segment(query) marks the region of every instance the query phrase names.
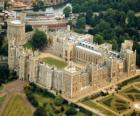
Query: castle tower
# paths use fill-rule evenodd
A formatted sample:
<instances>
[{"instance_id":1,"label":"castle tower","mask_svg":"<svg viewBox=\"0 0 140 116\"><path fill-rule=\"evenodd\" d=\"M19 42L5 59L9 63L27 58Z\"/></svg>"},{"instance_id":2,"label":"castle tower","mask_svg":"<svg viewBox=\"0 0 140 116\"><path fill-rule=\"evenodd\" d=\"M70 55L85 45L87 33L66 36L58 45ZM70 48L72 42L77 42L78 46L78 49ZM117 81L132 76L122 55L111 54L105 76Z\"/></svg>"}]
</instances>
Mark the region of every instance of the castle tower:
<instances>
[{"instance_id":1,"label":"castle tower","mask_svg":"<svg viewBox=\"0 0 140 116\"><path fill-rule=\"evenodd\" d=\"M133 42L129 40L125 40L124 44L123 42L122 44L121 48L122 46L121 51L121 56L124 60L124 71L127 72L128 76L134 75L136 72L136 51L134 51L132 50L133 44Z\"/></svg>"},{"instance_id":2,"label":"castle tower","mask_svg":"<svg viewBox=\"0 0 140 116\"><path fill-rule=\"evenodd\" d=\"M8 22L7 36L8 42L8 63L9 67L11 70L16 69L14 70L18 69L19 54L20 50L25 43L26 43L25 32L25 22L24 24L23 20L13 19L15 20L11 19Z\"/></svg>"}]
</instances>

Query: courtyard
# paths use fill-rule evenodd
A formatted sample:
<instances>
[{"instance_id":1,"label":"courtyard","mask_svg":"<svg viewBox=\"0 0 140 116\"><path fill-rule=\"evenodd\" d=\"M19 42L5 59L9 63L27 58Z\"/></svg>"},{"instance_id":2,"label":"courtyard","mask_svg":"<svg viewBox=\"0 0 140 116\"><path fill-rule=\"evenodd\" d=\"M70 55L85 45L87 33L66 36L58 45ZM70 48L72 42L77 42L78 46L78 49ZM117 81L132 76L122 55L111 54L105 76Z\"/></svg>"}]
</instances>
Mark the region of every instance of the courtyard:
<instances>
[{"instance_id":1,"label":"courtyard","mask_svg":"<svg viewBox=\"0 0 140 116\"><path fill-rule=\"evenodd\" d=\"M48 57L42 60L47 64L50 65L54 66L53 65L57 67L59 69L64 69L62 68L66 67L67 64L65 62L52 57Z\"/></svg>"},{"instance_id":2,"label":"courtyard","mask_svg":"<svg viewBox=\"0 0 140 116\"><path fill-rule=\"evenodd\" d=\"M117 90L113 93L106 95L101 95L95 98L90 98L86 100L81 101L82 104L89 108L96 110L103 115L108 116L108 115L115 116L139 116L140 114L140 84L139 77L135 79L130 80L132 81L127 81L128 83L124 86L121 87L121 89Z\"/></svg>"}]
</instances>

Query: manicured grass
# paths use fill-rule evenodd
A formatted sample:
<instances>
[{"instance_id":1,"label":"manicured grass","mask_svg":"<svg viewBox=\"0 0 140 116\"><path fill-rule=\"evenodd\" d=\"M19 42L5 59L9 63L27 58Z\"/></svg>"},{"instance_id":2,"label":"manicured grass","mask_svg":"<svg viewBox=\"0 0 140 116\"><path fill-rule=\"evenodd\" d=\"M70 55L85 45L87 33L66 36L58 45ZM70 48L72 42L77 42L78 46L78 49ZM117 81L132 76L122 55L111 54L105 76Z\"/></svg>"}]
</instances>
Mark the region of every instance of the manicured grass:
<instances>
[{"instance_id":1,"label":"manicured grass","mask_svg":"<svg viewBox=\"0 0 140 116\"><path fill-rule=\"evenodd\" d=\"M120 94L129 99L132 101L140 100L140 91L132 87L129 87L125 89L121 91L120 90Z\"/></svg>"},{"instance_id":2,"label":"manicured grass","mask_svg":"<svg viewBox=\"0 0 140 116\"><path fill-rule=\"evenodd\" d=\"M44 103L52 103L53 102L53 98L43 96L43 95L36 93L33 94L36 100L38 101L39 105L39 106L43 106Z\"/></svg>"},{"instance_id":3,"label":"manicured grass","mask_svg":"<svg viewBox=\"0 0 140 116\"><path fill-rule=\"evenodd\" d=\"M139 88L140 88L140 83L135 85L136 86Z\"/></svg>"},{"instance_id":4,"label":"manicured grass","mask_svg":"<svg viewBox=\"0 0 140 116\"><path fill-rule=\"evenodd\" d=\"M54 102L54 98L51 97L46 95L45 96L39 93L35 93L33 94L35 98L39 105L39 106L43 106L45 104L51 104L55 110L61 111L59 110L61 110L61 106L65 107L64 108L64 111L57 114L59 116L63 115L61 116L65 115L65 111L70 107L68 104L64 104L60 106L56 106ZM77 113L75 116L85 116L85 113L84 113L80 111L78 112Z\"/></svg>"},{"instance_id":5,"label":"manicured grass","mask_svg":"<svg viewBox=\"0 0 140 116\"><path fill-rule=\"evenodd\" d=\"M32 114L33 116L32 111L29 105L25 103L27 102L25 100L22 96L18 95L13 95L10 99L4 110L4 113L3 111L2 116L32 116Z\"/></svg>"},{"instance_id":6,"label":"manicured grass","mask_svg":"<svg viewBox=\"0 0 140 116\"><path fill-rule=\"evenodd\" d=\"M100 100L99 103L100 103L106 106L114 111L118 113L121 112L126 111L124 110L128 109L129 105L129 103L117 97L117 96L116 96L111 95L107 96Z\"/></svg>"},{"instance_id":7,"label":"manicured grass","mask_svg":"<svg viewBox=\"0 0 140 116\"><path fill-rule=\"evenodd\" d=\"M61 69L65 67L66 67L67 64L64 62L51 57L46 57L48 58L43 59L44 62L50 65L54 65L58 68Z\"/></svg>"},{"instance_id":8,"label":"manicured grass","mask_svg":"<svg viewBox=\"0 0 140 116\"><path fill-rule=\"evenodd\" d=\"M110 116L114 116L116 115L111 112L103 108L97 104L89 100L88 101L82 102L84 104L91 108L96 109L94 110L98 110L104 114Z\"/></svg>"},{"instance_id":9,"label":"manicured grass","mask_svg":"<svg viewBox=\"0 0 140 116\"><path fill-rule=\"evenodd\" d=\"M34 50L34 48L29 40L24 46L25 48Z\"/></svg>"},{"instance_id":10,"label":"manicured grass","mask_svg":"<svg viewBox=\"0 0 140 116\"><path fill-rule=\"evenodd\" d=\"M126 114L126 116L140 116L140 112L128 112L130 113Z\"/></svg>"},{"instance_id":11,"label":"manicured grass","mask_svg":"<svg viewBox=\"0 0 140 116\"><path fill-rule=\"evenodd\" d=\"M104 104L110 107L111 107L111 103L113 99L113 96L109 95L111 96L108 96L101 100L99 102Z\"/></svg>"}]
</instances>

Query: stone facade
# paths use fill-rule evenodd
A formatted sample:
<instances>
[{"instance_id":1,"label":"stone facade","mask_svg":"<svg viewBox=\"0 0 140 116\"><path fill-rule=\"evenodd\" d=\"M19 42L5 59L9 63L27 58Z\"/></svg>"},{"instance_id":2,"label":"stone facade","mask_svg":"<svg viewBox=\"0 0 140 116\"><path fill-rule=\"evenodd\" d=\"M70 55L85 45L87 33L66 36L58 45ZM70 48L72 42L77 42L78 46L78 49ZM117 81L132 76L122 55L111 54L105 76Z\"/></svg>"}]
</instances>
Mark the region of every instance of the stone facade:
<instances>
[{"instance_id":1,"label":"stone facade","mask_svg":"<svg viewBox=\"0 0 140 116\"><path fill-rule=\"evenodd\" d=\"M51 44L49 45L52 50L53 54L65 61L68 65L63 69L58 69L54 66L50 66L41 60L47 56L42 57L40 52L29 50L23 47L28 38L29 39L25 33L25 26L24 21L20 20L15 20L8 23L8 30L7 34L8 40L8 50L9 54L8 58L8 62L10 69L16 69L19 75L19 79L27 80L31 82L37 83L41 85L50 90L59 91L65 96L69 98L74 98L78 97L83 94L85 94L102 87L107 83L113 82L117 81L125 75L130 76L135 75L136 71L136 51L132 51L133 41L127 40L122 44L121 51L119 52L112 51L112 45L107 43L99 45L92 43L93 36L87 35L80 35L73 32L68 31L64 31L48 32L48 36ZM79 66L77 63L78 62L82 63L85 66Z\"/></svg>"},{"instance_id":2,"label":"stone facade","mask_svg":"<svg viewBox=\"0 0 140 116\"><path fill-rule=\"evenodd\" d=\"M8 60L9 68L13 70L14 69L18 70L19 66L18 68L19 64L18 66L19 60L19 55L23 45L25 44L27 39L25 37L25 25L24 21L23 17L24 19L24 14L22 14L20 18L21 19L10 20L9 18L8 25L7 33L8 43Z\"/></svg>"}]
</instances>

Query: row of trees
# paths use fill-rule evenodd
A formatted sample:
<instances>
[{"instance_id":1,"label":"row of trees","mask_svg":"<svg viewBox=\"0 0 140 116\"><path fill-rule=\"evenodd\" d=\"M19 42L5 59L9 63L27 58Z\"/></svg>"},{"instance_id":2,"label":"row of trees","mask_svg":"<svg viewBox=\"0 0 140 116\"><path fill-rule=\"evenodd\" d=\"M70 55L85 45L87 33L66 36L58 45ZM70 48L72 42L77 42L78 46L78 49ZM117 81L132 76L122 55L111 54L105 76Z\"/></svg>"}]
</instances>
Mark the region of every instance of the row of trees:
<instances>
[{"instance_id":1,"label":"row of trees","mask_svg":"<svg viewBox=\"0 0 140 116\"><path fill-rule=\"evenodd\" d=\"M45 5L43 1L41 0L36 0L33 4L33 10L36 11L43 10L44 12L45 9Z\"/></svg>"},{"instance_id":2,"label":"row of trees","mask_svg":"<svg viewBox=\"0 0 140 116\"><path fill-rule=\"evenodd\" d=\"M67 104L65 100L60 96L59 95L55 96L51 93L50 93L46 90L44 90L36 86L35 84L31 83L30 84L30 85L25 87L25 92L28 99L35 108L36 106L36 111L34 112L34 116L52 116L57 115L61 113L61 115L64 111L65 113L65 114L69 116L70 115L75 115L77 112L73 106L72 108L72 106L67 109L63 106ZM53 99L53 102L49 102L49 103L47 102L42 105L40 105L38 100L36 100L35 96L34 98L34 93L40 94L41 95L47 98L49 98Z\"/></svg>"},{"instance_id":3,"label":"row of trees","mask_svg":"<svg viewBox=\"0 0 140 116\"><path fill-rule=\"evenodd\" d=\"M73 13L77 13L86 12L89 10L92 10L92 12L96 12L103 11L107 10L108 8L119 9L121 11L125 11L127 12L129 10L139 11L140 9L140 1L138 0L71 0L71 1L73 8Z\"/></svg>"},{"instance_id":4,"label":"row of trees","mask_svg":"<svg viewBox=\"0 0 140 116\"><path fill-rule=\"evenodd\" d=\"M78 13L79 15L75 24L71 23L72 27L77 28L75 29L79 31L77 32L85 32L85 26L88 25L91 27L87 32L95 36L93 41L99 44L101 44L104 42L108 42L112 44L114 50L119 50L120 48L121 43L126 39L129 39L134 41L134 49L136 49L137 50L137 65L140 66L140 62L138 59L140 59L140 42L139 44L140 38L140 17L136 16L135 13L139 11L140 11L140 1L138 0L91 0L86 1L84 0L76 0L78 1L72 0L73 12L74 13Z\"/></svg>"},{"instance_id":5,"label":"row of trees","mask_svg":"<svg viewBox=\"0 0 140 116\"><path fill-rule=\"evenodd\" d=\"M3 83L4 84L10 81L14 80L18 78L16 72L12 70L13 71L10 71L8 65L6 64L0 64L0 87Z\"/></svg>"}]
</instances>

